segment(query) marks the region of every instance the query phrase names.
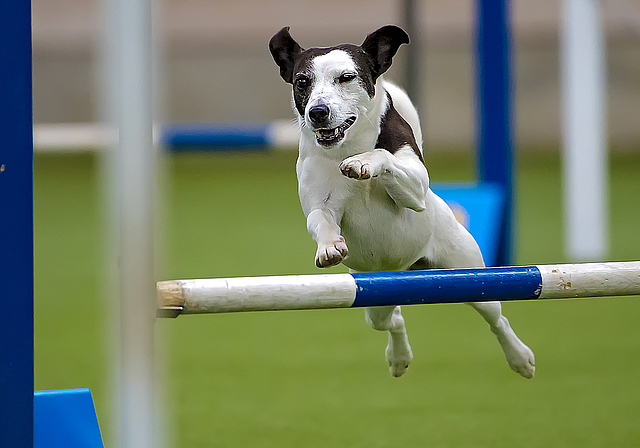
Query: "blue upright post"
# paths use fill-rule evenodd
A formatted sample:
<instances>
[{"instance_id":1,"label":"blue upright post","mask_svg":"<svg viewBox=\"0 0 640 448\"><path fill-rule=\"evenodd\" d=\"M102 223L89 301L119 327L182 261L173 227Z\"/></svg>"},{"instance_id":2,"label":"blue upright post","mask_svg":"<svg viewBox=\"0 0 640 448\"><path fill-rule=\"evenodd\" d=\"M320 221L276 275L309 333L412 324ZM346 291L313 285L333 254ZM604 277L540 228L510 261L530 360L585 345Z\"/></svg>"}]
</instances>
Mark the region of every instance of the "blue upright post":
<instances>
[{"instance_id":1,"label":"blue upright post","mask_svg":"<svg viewBox=\"0 0 640 448\"><path fill-rule=\"evenodd\" d=\"M511 64L511 38L509 0L476 0L476 25L477 51L476 55L477 139L477 161L478 179L482 182L497 183L503 187L505 196L505 208L496 263L500 265L509 265L512 260L514 228L513 223L513 191L514 187L512 141L513 130Z\"/></svg>"},{"instance_id":2,"label":"blue upright post","mask_svg":"<svg viewBox=\"0 0 640 448\"><path fill-rule=\"evenodd\" d=\"M22 0L7 0L0 2L0 132L2 139L0 147L0 295L5 312L0 328L0 448L33 447L33 354L33 179L32 160L33 156L32 133L31 2Z\"/></svg>"}]
</instances>

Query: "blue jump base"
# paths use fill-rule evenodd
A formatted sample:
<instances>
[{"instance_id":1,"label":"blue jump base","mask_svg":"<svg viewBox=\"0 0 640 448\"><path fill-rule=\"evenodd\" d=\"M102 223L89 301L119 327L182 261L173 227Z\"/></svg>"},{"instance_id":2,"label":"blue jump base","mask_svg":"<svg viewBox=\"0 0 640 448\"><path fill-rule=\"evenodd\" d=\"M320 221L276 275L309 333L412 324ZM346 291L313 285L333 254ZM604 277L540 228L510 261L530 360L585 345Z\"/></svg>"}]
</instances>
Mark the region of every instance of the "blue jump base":
<instances>
[{"instance_id":1,"label":"blue jump base","mask_svg":"<svg viewBox=\"0 0 640 448\"><path fill-rule=\"evenodd\" d=\"M77 389L42 391L35 391L34 396L34 448L104 448L102 441L100 430L90 390L85 388Z\"/></svg>"}]
</instances>

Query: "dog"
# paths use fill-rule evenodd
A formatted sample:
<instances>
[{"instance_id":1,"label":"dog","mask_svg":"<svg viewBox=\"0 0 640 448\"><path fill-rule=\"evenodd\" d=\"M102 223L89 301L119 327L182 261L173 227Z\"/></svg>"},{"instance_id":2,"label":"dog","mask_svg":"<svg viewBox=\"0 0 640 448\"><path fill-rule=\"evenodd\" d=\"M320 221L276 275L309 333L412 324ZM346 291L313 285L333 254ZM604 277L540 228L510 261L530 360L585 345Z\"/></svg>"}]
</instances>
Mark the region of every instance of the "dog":
<instances>
[{"instance_id":1,"label":"dog","mask_svg":"<svg viewBox=\"0 0 640 448\"><path fill-rule=\"evenodd\" d=\"M332 47L303 49L291 36L286 26L270 39L269 48L284 81L292 85L292 105L300 127L299 154L296 166L300 200L309 232L317 244L315 264L323 269L343 262L352 272L395 271L416 269L485 267L482 255L473 237L457 220L448 205L429 188L429 177L422 154L422 135L417 111L404 91L382 78L400 46L409 43L409 36L399 26L387 25L368 35L361 45L343 44ZM385 353L391 374L397 378L405 373L413 357L400 306L365 308L365 319L376 330L388 331L388 343ZM482 315L499 341L510 367L525 378L533 378L535 371L534 354L515 334L506 318L502 315L500 302L469 303Z\"/></svg>"}]
</instances>

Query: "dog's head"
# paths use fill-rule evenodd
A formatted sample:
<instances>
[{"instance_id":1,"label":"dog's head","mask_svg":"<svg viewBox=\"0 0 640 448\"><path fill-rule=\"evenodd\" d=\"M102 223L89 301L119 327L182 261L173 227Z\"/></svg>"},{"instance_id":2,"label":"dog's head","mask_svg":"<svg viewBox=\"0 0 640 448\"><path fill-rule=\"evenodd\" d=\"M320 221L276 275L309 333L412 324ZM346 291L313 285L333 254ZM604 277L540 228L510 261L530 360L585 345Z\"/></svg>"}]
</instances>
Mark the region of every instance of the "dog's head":
<instances>
[{"instance_id":1,"label":"dog's head","mask_svg":"<svg viewBox=\"0 0 640 448\"><path fill-rule=\"evenodd\" d=\"M361 45L344 44L333 47L302 49L289 33L289 27L285 27L272 37L269 43L269 47L275 61L280 68L280 74L285 81L293 85L293 99L295 108L300 115L303 126L314 132L318 144L326 148L340 145L344 139L349 128L364 114L374 98L376 81L390 67L392 59L401 44L410 42L408 35L399 27L389 25L381 28L367 36Z\"/></svg>"}]
</instances>

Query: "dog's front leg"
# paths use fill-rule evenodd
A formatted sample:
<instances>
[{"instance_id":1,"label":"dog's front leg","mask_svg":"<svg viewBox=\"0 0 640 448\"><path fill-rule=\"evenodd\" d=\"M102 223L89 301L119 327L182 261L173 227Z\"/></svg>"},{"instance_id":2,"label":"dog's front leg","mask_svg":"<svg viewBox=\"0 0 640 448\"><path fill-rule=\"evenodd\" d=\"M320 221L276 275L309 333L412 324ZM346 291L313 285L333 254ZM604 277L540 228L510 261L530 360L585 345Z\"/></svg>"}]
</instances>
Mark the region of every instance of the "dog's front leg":
<instances>
[{"instance_id":1,"label":"dog's front leg","mask_svg":"<svg viewBox=\"0 0 640 448\"><path fill-rule=\"evenodd\" d=\"M417 211L423 211L426 206L425 199L429 186L429 178L426 168L411 148L406 147L393 154L386 150L379 148L344 159L340 165L341 173L347 177L359 180L364 180L377 177L385 188L387 192L397 205Z\"/></svg>"},{"instance_id":2,"label":"dog's front leg","mask_svg":"<svg viewBox=\"0 0 640 448\"><path fill-rule=\"evenodd\" d=\"M339 264L347 256L348 252L344 237L340 233L340 228L337 224L337 218L332 210L322 209L314 209L307 215L307 228L309 232L318 245L315 260L317 266L321 268L333 266Z\"/></svg>"}]
</instances>

